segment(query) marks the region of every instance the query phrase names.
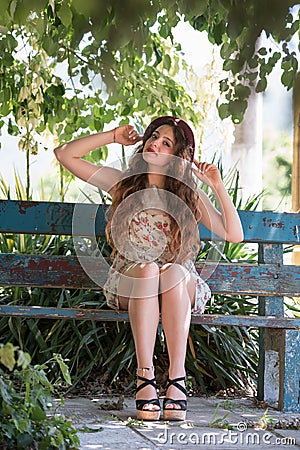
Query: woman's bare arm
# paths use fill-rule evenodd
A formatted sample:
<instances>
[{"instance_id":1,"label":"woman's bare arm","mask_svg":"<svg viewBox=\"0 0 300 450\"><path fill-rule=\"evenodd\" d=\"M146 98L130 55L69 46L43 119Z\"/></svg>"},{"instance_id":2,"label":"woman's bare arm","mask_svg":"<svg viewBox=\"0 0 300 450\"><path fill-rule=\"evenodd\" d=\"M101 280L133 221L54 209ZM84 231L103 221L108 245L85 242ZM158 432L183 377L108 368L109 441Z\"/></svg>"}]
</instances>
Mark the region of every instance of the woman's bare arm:
<instances>
[{"instance_id":1,"label":"woman's bare arm","mask_svg":"<svg viewBox=\"0 0 300 450\"><path fill-rule=\"evenodd\" d=\"M198 169L199 170L194 170L195 175L202 181L210 186L214 194L221 211L216 209L206 194L202 191L200 191L200 197L202 205L201 211L202 215L201 222L216 235L230 242L241 242L243 239L243 231L240 219L236 209L222 181L218 168L214 165L207 163L200 163L194 161Z\"/></svg>"},{"instance_id":2,"label":"woman's bare arm","mask_svg":"<svg viewBox=\"0 0 300 450\"><path fill-rule=\"evenodd\" d=\"M125 145L133 145L140 139L133 127L129 125L124 125L109 131L102 132L76 139L60 146L54 149L55 156L63 166L77 177L107 192L111 191L114 185L121 179L122 173L119 169L103 166L97 166L81 158L91 151L114 142Z\"/></svg>"}]
</instances>

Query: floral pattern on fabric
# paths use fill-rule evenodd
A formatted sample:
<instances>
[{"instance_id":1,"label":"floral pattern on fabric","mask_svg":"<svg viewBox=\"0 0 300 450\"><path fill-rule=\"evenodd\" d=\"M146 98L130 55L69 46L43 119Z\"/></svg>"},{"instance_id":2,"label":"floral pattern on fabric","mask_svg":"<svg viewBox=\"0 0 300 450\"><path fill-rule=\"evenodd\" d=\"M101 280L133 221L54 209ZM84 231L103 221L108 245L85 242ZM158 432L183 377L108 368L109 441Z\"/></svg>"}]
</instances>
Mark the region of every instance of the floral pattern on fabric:
<instances>
[{"instance_id":1,"label":"floral pattern on fabric","mask_svg":"<svg viewBox=\"0 0 300 450\"><path fill-rule=\"evenodd\" d=\"M119 309L118 298L118 287L121 276L128 267L134 263L155 261L160 267L167 263L171 260L171 254L169 250L169 244L171 239L170 226L170 219L167 213L154 212L150 210L144 210L135 215L131 223L128 235L129 238L124 247L122 253L117 253L108 274L108 277L103 289L107 302L108 306L114 309ZM183 265L190 273L195 281L196 289L196 295L194 307L192 309L192 314L203 314L207 301L211 298L211 292L209 286L201 279L192 260L188 260Z\"/></svg>"}]
</instances>

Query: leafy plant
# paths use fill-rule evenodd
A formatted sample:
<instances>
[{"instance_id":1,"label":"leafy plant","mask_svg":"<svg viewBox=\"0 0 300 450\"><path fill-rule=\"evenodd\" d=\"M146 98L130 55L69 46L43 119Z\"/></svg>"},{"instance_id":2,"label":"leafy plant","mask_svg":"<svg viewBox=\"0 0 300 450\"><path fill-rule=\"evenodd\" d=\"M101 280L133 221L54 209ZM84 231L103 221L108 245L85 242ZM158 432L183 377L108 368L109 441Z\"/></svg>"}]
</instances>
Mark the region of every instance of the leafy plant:
<instances>
[{"instance_id":1,"label":"leafy plant","mask_svg":"<svg viewBox=\"0 0 300 450\"><path fill-rule=\"evenodd\" d=\"M39 91L33 93L34 98L20 96L24 106L19 118L30 120L25 128L24 143L34 147L35 143L27 132L34 122L36 107L44 111L44 121L37 122L40 129L47 125L51 131L54 125L58 125L58 132L72 133L80 124L92 122L95 129L100 129L116 116L132 117L136 111L155 111L156 105L171 101L178 103L169 109L179 112L185 101L181 103L177 88L170 77L159 79L157 69L161 63L167 72L173 61L172 55L163 51L161 41L167 40L179 48L174 41L173 30L180 20L188 21L195 30L205 31L210 42L219 47L224 69L229 74L220 81L220 90L227 100L220 102L219 109L221 117L231 116L235 122L240 122L247 106L247 100L253 87L258 93L266 90L268 77L277 63L281 63L281 83L289 89L293 86L298 68L297 55L292 42L299 30L299 20L296 0L273 0L271 9L268 0L255 1L243 0L195 0L189 1L177 0L170 2L154 0L132 0L124 6L123 0L102 1L100 7L92 1L28 0L25 5L21 0L3 0L0 16L0 46L2 55L1 66L4 73L0 115L5 116L19 109L16 103L22 82L28 90L31 81L36 82L29 69L24 80L24 65L17 60L15 52L21 40L23 46L27 41L32 50L28 67L32 66L34 72L44 72L50 75L39 97ZM93 98L83 94L85 88L91 88L100 83L105 85L109 108L103 108L99 95L88 115L79 114ZM51 67L56 63L66 63L71 87L74 93L66 109L66 88L58 76L51 78ZM263 31L275 45L258 43ZM11 123L10 128L15 133L15 124ZM148 85L145 96L144 85Z\"/></svg>"},{"instance_id":2,"label":"leafy plant","mask_svg":"<svg viewBox=\"0 0 300 450\"><path fill-rule=\"evenodd\" d=\"M76 430L64 416L56 413L52 395L57 394L57 387L49 381L47 374L49 367L54 364L59 365L63 378L68 385L71 381L67 366L60 355L55 355L48 361L42 365L31 365L31 358L29 354L24 352L10 343L0 344L0 393L1 397L0 410L0 440L5 449L31 449L35 448L47 450L57 449L62 450L79 448L79 441Z\"/></svg>"},{"instance_id":3,"label":"leafy plant","mask_svg":"<svg viewBox=\"0 0 300 450\"><path fill-rule=\"evenodd\" d=\"M220 428L226 428L228 424L228 423L226 420L229 414L229 412L227 412L221 417L217 417L218 412L221 405L222 404L218 403L215 410L212 418L208 425L209 427Z\"/></svg>"},{"instance_id":4,"label":"leafy plant","mask_svg":"<svg viewBox=\"0 0 300 450\"><path fill-rule=\"evenodd\" d=\"M258 424L260 428L264 430L268 430L273 429L276 422L276 419L270 415L268 410L267 408L264 412L263 416L258 420Z\"/></svg>"}]
</instances>

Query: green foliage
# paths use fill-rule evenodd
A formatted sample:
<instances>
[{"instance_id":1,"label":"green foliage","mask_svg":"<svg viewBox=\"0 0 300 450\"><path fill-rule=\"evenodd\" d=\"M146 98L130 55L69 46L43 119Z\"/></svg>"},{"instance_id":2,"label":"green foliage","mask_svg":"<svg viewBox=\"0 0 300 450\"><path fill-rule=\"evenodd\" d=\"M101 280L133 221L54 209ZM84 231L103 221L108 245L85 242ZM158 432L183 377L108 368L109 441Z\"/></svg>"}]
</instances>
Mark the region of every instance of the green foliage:
<instances>
[{"instance_id":1,"label":"green foliage","mask_svg":"<svg viewBox=\"0 0 300 450\"><path fill-rule=\"evenodd\" d=\"M19 137L19 148L26 153L26 198L30 198L30 180L31 154L36 154L41 146L53 148L59 143L93 132L102 131L107 124L117 120L120 124L134 120L141 127L154 115L169 113L182 116L196 124L199 120L190 96L174 77L182 68L179 52L164 46L165 40L159 35L150 31L150 16L144 23L140 15L142 7L134 8L134 15L130 7L124 9L123 2L115 2L113 6L103 1L100 9L90 2L60 0L36 2L13 0L2 5L0 12L0 48L3 56L0 62L0 128L5 127L9 134ZM60 174L60 200L64 200L64 180L71 177L61 167ZM108 151L102 147L98 152L98 160L105 160ZM133 33L131 27L125 28L126 16L128 21L134 20ZM122 31L131 38L122 44ZM153 16L154 24L157 12Z\"/></svg>"},{"instance_id":2,"label":"green foliage","mask_svg":"<svg viewBox=\"0 0 300 450\"><path fill-rule=\"evenodd\" d=\"M149 21L144 25L141 20L141 8L135 8L135 13L129 8L127 19L136 22L134 33L125 27L126 17L123 2L115 2L113 7L108 4L101 4L103 19L99 19L99 8L87 3L60 1L40 2L38 9L35 2L27 2L27 10L21 1L13 0L7 12L4 8L0 14L0 21L3 25L0 43L0 47L9 60L10 65L3 58L0 67L0 81L3 88L0 116L4 117L12 114L17 127L11 122L9 128L9 132L16 133L20 127L40 133L48 129L59 136L60 141L71 139L78 130L101 131L105 125L118 118L125 123L136 114L142 117L167 110L179 114L184 104L188 110L190 101L180 86L167 73L174 65L169 54L163 55L162 39L148 29ZM67 62L68 83L54 72L55 65ZM131 35L125 49L118 41L122 34L122 30ZM36 152L36 142L29 144L25 138L20 144L21 148L29 148L32 152ZM20 41L28 53L27 58L20 54ZM163 96L169 99L167 105L160 103Z\"/></svg>"},{"instance_id":3,"label":"green foliage","mask_svg":"<svg viewBox=\"0 0 300 450\"><path fill-rule=\"evenodd\" d=\"M59 355L55 355L43 365L31 365L31 356L10 343L0 344L0 440L5 449L16 449L35 448L48 450L55 449L63 450L79 448L79 441L76 431L65 417L55 412L55 407L52 396L58 392L56 386L49 381L47 372L53 364L58 365L65 381L70 384L70 377L67 366Z\"/></svg>"},{"instance_id":4,"label":"green foliage","mask_svg":"<svg viewBox=\"0 0 300 450\"><path fill-rule=\"evenodd\" d=\"M255 384L257 370L258 352L258 333L256 329L235 326L227 327L200 326L191 325L188 351L186 364L187 368L194 378L196 382L201 388L203 392L212 391L233 387L244 389L253 389ZM207 313L216 314L228 314L253 315L257 314L257 300L246 296L237 296L215 295L212 304L207 306Z\"/></svg>"},{"instance_id":5,"label":"green foliage","mask_svg":"<svg viewBox=\"0 0 300 450\"><path fill-rule=\"evenodd\" d=\"M196 124L197 119L193 112L191 99L185 95L183 87L174 81L172 71L179 72L178 61L163 44L167 41L179 55L180 46L174 42L173 29L181 19L187 21L197 30L206 32L210 41L219 47L228 76L220 82L220 91L226 99L219 104L220 117L231 117L236 122L240 122L246 109L251 89L262 92L266 89L268 76L280 61L282 72L281 83L289 89L293 86L298 68L297 54L291 42L299 30L299 19L290 9L299 3L295 0L273 0L271 9L269 0L254 1L210 0L177 1L121 0L95 2L91 0L27 0L2 0L0 12L0 47L2 56L0 64L0 117L9 119L6 123L11 134L18 134L23 126L20 148L33 152L37 151L38 134L47 130L59 137L60 141L72 138L75 133L90 130L101 131L104 125L117 118L126 122L130 118L138 118L143 122L148 115L167 113L182 115ZM276 44L276 48L261 47L257 42L263 31ZM68 82L64 81L54 70L56 65L67 66Z\"/></svg>"},{"instance_id":6,"label":"green foliage","mask_svg":"<svg viewBox=\"0 0 300 450\"><path fill-rule=\"evenodd\" d=\"M240 123L247 107L247 100L251 92L264 92L267 87L267 79L277 63L281 61L282 74L281 79L282 84L289 90L293 87L298 69L298 55L292 40L299 31L299 14L297 18L298 7L294 8L296 12L292 14L292 7L298 5L297 1L290 0L283 2L279 0L272 1L272 8L268 0L257 1L239 0L241 1L221 0L210 1L202 0L202 12L189 20L195 29L202 31L206 30L211 42L220 46L220 54L224 61L223 69L230 73L228 77L220 81L220 90L225 97L226 102L221 101L219 105L219 113L222 118L231 116L235 123ZM270 44L263 44L261 38L263 34L269 39Z\"/></svg>"}]
</instances>

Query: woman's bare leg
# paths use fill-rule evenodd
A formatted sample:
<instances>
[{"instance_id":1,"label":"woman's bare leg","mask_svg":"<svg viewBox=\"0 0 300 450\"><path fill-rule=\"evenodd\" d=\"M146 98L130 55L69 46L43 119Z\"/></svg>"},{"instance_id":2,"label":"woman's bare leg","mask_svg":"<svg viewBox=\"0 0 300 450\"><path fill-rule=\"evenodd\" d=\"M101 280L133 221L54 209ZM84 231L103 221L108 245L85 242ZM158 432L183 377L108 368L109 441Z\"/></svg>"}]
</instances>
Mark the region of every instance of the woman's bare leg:
<instances>
[{"instance_id":1,"label":"woman's bare leg","mask_svg":"<svg viewBox=\"0 0 300 450\"><path fill-rule=\"evenodd\" d=\"M158 299L159 277L159 269L156 263L144 263L140 264L136 264L130 268L124 273L127 277L120 286L120 292L123 293L126 282L126 288L130 290L128 297L120 296L119 299L120 309L128 309L130 322L135 344L138 371L137 375L150 379L154 377L153 356L159 318L159 304ZM144 388L137 393L137 399L149 399L156 398L157 394L151 385ZM144 409L159 409L158 406L149 404L144 407ZM142 383L138 382L138 385Z\"/></svg>"},{"instance_id":2,"label":"woman's bare leg","mask_svg":"<svg viewBox=\"0 0 300 450\"><path fill-rule=\"evenodd\" d=\"M185 376L185 363L187 343L190 325L191 315L191 305L193 304L195 296L195 283L191 276L186 269L179 265L175 264L168 264L161 269L160 283L161 297L161 308L162 324L166 338L169 358L169 378L172 379ZM185 399L185 395L174 386L170 386L167 393L167 397L173 398L178 400ZM179 408L179 405L169 404L167 408ZM185 385L183 381L178 384Z\"/></svg>"}]
</instances>

